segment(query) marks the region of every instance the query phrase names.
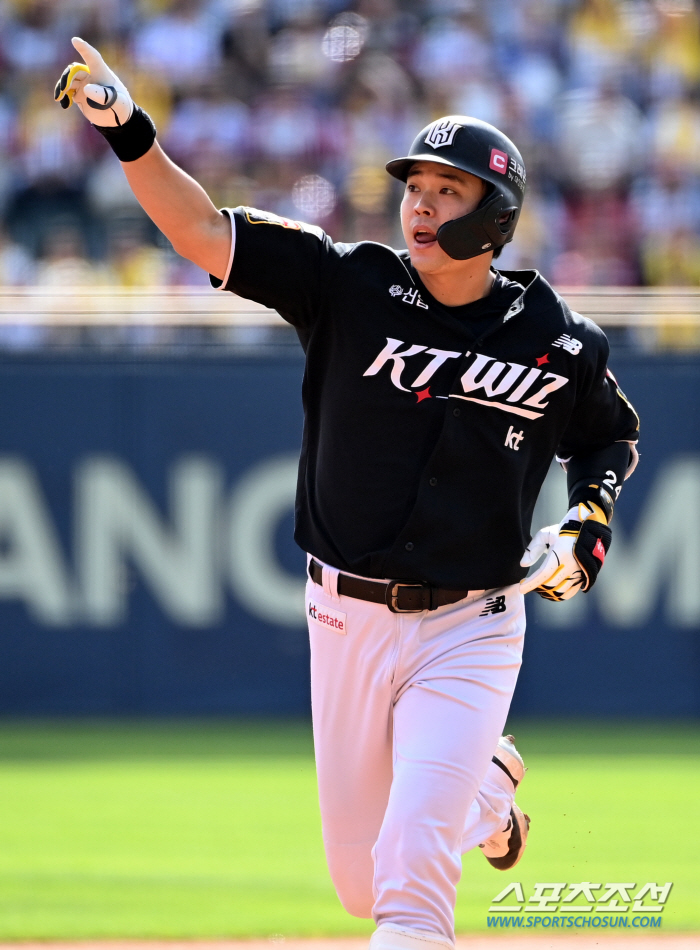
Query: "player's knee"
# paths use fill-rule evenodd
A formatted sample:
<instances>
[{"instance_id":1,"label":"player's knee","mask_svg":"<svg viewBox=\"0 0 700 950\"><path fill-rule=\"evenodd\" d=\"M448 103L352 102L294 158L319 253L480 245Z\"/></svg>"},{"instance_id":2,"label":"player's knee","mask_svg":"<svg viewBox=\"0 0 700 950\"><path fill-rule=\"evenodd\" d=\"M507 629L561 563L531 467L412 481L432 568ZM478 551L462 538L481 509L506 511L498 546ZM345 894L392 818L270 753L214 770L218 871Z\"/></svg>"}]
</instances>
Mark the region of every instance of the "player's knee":
<instances>
[{"instance_id":1,"label":"player's knee","mask_svg":"<svg viewBox=\"0 0 700 950\"><path fill-rule=\"evenodd\" d=\"M372 909L374 902L374 898L372 893L367 894L366 890L362 890L355 887L339 887L336 883L336 891L342 905L346 912L355 917L368 919L372 917Z\"/></svg>"},{"instance_id":2,"label":"player's knee","mask_svg":"<svg viewBox=\"0 0 700 950\"><path fill-rule=\"evenodd\" d=\"M344 909L353 916L361 918L371 918L374 901L373 886L374 870L370 852L353 858L348 854L348 849L344 848L339 853L326 849L330 874L339 899Z\"/></svg>"}]
</instances>

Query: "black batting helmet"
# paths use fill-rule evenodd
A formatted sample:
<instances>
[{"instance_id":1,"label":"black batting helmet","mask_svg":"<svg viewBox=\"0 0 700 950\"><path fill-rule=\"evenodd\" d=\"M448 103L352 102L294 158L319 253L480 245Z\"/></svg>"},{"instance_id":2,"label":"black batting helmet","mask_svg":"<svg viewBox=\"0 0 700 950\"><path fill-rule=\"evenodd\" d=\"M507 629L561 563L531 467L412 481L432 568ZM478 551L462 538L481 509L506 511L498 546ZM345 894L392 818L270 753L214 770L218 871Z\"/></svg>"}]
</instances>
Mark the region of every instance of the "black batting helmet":
<instances>
[{"instance_id":1,"label":"black batting helmet","mask_svg":"<svg viewBox=\"0 0 700 950\"><path fill-rule=\"evenodd\" d=\"M390 161L385 168L396 178L405 182L411 167L416 161L431 161L461 169L483 179L490 187L475 211L445 223L438 229L437 240L444 251L454 259L465 260L501 247L512 240L524 196L526 175L522 157L511 140L490 124L471 117L452 115L434 121L420 132L411 146L408 156Z\"/></svg>"}]
</instances>

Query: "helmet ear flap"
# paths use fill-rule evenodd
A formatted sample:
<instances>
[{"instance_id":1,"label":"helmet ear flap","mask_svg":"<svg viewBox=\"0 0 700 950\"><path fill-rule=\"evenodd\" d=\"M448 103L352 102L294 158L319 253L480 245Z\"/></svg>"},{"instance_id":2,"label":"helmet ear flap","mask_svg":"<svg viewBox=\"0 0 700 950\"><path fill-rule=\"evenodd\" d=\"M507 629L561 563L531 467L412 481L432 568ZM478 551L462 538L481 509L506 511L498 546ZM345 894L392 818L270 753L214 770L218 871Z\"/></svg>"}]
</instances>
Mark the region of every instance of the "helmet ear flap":
<instances>
[{"instance_id":1,"label":"helmet ear flap","mask_svg":"<svg viewBox=\"0 0 700 950\"><path fill-rule=\"evenodd\" d=\"M498 228L502 234L506 235L514 228L518 211L517 207L506 208L497 218L496 223Z\"/></svg>"},{"instance_id":2,"label":"helmet ear flap","mask_svg":"<svg viewBox=\"0 0 700 950\"><path fill-rule=\"evenodd\" d=\"M437 231L437 240L441 248L452 258L458 260L466 260L483 254L502 246L511 239L517 219L517 208L509 205L504 208L505 199L502 193L492 191L476 210L468 214L444 223ZM500 224L502 218L505 224Z\"/></svg>"}]
</instances>

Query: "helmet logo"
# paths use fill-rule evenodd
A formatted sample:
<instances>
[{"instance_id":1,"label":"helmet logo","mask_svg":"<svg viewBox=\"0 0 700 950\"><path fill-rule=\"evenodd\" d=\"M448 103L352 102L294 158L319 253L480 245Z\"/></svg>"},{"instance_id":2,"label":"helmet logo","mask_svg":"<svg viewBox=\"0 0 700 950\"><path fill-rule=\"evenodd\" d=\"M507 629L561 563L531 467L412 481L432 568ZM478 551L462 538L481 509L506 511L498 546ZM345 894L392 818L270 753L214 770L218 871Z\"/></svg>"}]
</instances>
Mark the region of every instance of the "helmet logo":
<instances>
[{"instance_id":1,"label":"helmet logo","mask_svg":"<svg viewBox=\"0 0 700 950\"><path fill-rule=\"evenodd\" d=\"M489 164L489 168L498 172L505 175L508 167L508 157L506 153L494 147L491 152L491 156Z\"/></svg>"},{"instance_id":2,"label":"helmet logo","mask_svg":"<svg viewBox=\"0 0 700 950\"><path fill-rule=\"evenodd\" d=\"M429 145L431 148L436 149L446 146L451 145L457 130L463 126L448 119L442 119L434 122L430 127L429 131L424 140L425 144Z\"/></svg>"}]
</instances>

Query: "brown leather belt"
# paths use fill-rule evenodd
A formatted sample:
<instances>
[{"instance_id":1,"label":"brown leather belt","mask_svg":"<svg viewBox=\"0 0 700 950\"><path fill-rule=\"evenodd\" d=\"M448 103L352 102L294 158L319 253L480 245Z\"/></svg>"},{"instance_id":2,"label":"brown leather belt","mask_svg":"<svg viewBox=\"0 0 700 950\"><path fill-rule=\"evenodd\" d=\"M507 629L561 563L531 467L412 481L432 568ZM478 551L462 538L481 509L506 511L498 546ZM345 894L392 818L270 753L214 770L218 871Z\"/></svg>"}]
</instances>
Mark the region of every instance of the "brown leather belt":
<instances>
[{"instance_id":1,"label":"brown leather belt","mask_svg":"<svg viewBox=\"0 0 700 950\"><path fill-rule=\"evenodd\" d=\"M451 590L433 587L419 582L412 583L392 580L387 583L358 578L339 572L338 579L338 594L366 601L386 605L393 613L407 613L434 610L441 606L452 604L467 597L471 593L467 590ZM323 585L323 566L311 559L308 571L311 580L319 586Z\"/></svg>"}]
</instances>

